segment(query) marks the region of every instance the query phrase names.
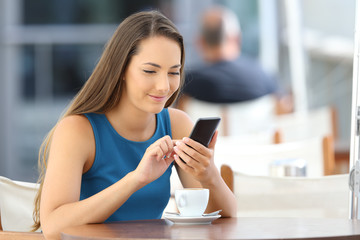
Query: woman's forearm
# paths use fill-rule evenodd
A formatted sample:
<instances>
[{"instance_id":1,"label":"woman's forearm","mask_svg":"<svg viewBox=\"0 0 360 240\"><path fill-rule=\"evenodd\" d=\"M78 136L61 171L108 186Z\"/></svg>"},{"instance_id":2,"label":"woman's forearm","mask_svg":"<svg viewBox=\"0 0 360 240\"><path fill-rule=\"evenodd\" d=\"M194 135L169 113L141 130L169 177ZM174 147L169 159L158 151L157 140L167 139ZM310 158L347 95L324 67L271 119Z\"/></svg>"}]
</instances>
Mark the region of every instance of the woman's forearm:
<instances>
[{"instance_id":1,"label":"woman's forearm","mask_svg":"<svg viewBox=\"0 0 360 240\"><path fill-rule=\"evenodd\" d=\"M124 177L124 178L98 193L86 199L76 202L65 204L55 209L48 214L41 216L41 225L45 236L50 239L59 239L61 230L67 227L85 224L103 222L109 217L121 206L122 206L131 195L143 186L143 184L138 182L134 173L135 172L131 172Z\"/></svg>"},{"instance_id":2,"label":"woman's forearm","mask_svg":"<svg viewBox=\"0 0 360 240\"><path fill-rule=\"evenodd\" d=\"M210 212L222 209L221 215L224 217L236 217L237 211L237 204L235 196L231 190L227 187L226 183L222 179L220 174L214 174L213 177L212 181L207 183L202 183L202 187L207 188L210 190L209 202L208 207L206 211Z\"/></svg>"}]
</instances>

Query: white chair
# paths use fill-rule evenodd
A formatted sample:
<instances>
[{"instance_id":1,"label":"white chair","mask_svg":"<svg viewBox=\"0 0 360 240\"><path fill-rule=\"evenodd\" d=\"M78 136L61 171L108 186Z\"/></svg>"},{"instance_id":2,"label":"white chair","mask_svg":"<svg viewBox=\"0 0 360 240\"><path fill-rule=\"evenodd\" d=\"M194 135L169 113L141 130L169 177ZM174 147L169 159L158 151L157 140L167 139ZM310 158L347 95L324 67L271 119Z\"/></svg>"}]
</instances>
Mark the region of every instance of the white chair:
<instances>
[{"instance_id":1,"label":"white chair","mask_svg":"<svg viewBox=\"0 0 360 240\"><path fill-rule=\"evenodd\" d=\"M0 209L2 230L5 231L28 232L31 231L31 226L34 224L33 219L34 199L38 189L38 184L34 183L16 181L0 176Z\"/></svg>"},{"instance_id":2,"label":"white chair","mask_svg":"<svg viewBox=\"0 0 360 240\"><path fill-rule=\"evenodd\" d=\"M226 136L236 136L244 134L254 133L266 131L272 127L272 119L275 113L275 108L276 102L275 97L271 95L269 95L256 99L237 103L225 104L210 103L187 97L182 97L182 102L179 107L186 112L195 123L198 118L205 117L221 117L222 119L218 128L219 132L219 135Z\"/></svg>"},{"instance_id":3,"label":"white chair","mask_svg":"<svg viewBox=\"0 0 360 240\"><path fill-rule=\"evenodd\" d=\"M275 116L276 100L275 96L271 95L267 95L253 100L237 103L229 104L225 106L225 111L227 115L227 123L228 132L227 136L238 136L246 134L253 134L260 133L271 130L272 120Z\"/></svg>"},{"instance_id":4,"label":"white chair","mask_svg":"<svg viewBox=\"0 0 360 240\"><path fill-rule=\"evenodd\" d=\"M316 178L302 177L283 177L253 176L247 175L234 171L227 165L221 166L221 174L225 181L236 196L238 207L238 217L287 217L310 218L348 218L349 210L349 199L348 174L325 176Z\"/></svg>"},{"instance_id":5,"label":"white chair","mask_svg":"<svg viewBox=\"0 0 360 240\"><path fill-rule=\"evenodd\" d=\"M337 136L337 120L336 113L335 109L329 106L319 108L310 110L306 113L302 113L300 112L296 113L284 114L275 116L273 120L273 127L279 131L282 135L282 141L287 142L292 141L296 141L316 137L330 136L331 134L336 140Z\"/></svg>"},{"instance_id":6,"label":"white chair","mask_svg":"<svg viewBox=\"0 0 360 240\"><path fill-rule=\"evenodd\" d=\"M329 175L333 173L334 165L334 150L332 137L320 137L308 139L300 141L275 144L246 144L232 137L225 140L224 138L220 138L216 145L214 154L215 158L215 165L220 169L221 165L226 164L230 166L235 170L244 173L244 174L268 176L270 175L270 168L275 161L301 159L306 162L306 176L311 177L319 177L325 175Z\"/></svg>"},{"instance_id":7,"label":"white chair","mask_svg":"<svg viewBox=\"0 0 360 240\"><path fill-rule=\"evenodd\" d=\"M250 133L238 135L234 136L235 135L227 136L218 136L217 139L217 144L221 145L225 145L235 143L243 145L254 144L261 145L279 143L280 139L281 136L279 132L272 129L261 131L254 133Z\"/></svg>"}]
</instances>

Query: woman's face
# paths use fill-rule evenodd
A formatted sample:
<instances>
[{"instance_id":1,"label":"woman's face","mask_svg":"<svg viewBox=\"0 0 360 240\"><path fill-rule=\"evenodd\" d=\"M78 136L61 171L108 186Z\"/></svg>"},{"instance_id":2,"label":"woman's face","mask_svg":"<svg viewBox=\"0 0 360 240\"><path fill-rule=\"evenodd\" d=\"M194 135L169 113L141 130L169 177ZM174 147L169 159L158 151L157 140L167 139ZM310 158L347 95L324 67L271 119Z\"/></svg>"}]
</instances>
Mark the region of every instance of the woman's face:
<instances>
[{"instance_id":1,"label":"woman's face","mask_svg":"<svg viewBox=\"0 0 360 240\"><path fill-rule=\"evenodd\" d=\"M156 36L142 40L139 45L137 54L132 57L125 73L123 89L122 100L145 112L158 113L163 109L167 101L179 87L180 83L181 54L181 50L177 42L168 38L161 36Z\"/></svg>"}]
</instances>

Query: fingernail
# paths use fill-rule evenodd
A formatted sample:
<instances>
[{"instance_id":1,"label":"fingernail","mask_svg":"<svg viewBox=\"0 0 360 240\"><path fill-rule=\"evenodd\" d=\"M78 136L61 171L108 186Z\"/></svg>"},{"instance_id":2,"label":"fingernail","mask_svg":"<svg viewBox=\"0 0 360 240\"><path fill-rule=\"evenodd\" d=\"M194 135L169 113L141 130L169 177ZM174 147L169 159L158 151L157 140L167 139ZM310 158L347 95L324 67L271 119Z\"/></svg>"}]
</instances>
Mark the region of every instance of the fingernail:
<instances>
[{"instance_id":1,"label":"fingernail","mask_svg":"<svg viewBox=\"0 0 360 240\"><path fill-rule=\"evenodd\" d=\"M183 140L184 142L188 142L189 140L189 138L188 137L184 137Z\"/></svg>"},{"instance_id":2,"label":"fingernail","mask_svg":"<svg viewBox=\"0 0 360 240\"><path fill-rule=\"evenodd\" d=\"M177 141L176 144L178 146L182 143L179 141Z\"/></svg>"}]
</instances>

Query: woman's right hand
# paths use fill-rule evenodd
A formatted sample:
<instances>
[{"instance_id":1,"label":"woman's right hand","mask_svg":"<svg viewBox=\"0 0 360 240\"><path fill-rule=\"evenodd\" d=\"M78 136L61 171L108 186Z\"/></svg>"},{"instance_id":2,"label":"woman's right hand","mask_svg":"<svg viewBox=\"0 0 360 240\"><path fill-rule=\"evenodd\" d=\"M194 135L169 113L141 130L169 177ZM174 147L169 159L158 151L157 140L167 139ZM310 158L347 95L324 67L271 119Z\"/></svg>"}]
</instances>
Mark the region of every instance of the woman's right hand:
<instances>
[{"instance_id":1,"label":"woman's right hand","mask_svg":"<svg viewBox=\"0 0 360 240\"><path fill-rule=\"evenodd\" d=\"M167 169L174 160L173 154L174 154L173 150L174 144L171 138L167 135L159 139L148 147L145 152L141 161L135 171L134 171L137 176L137 178L141 184L145 185L155 180L161 176Z\"/></svg>"}]
</instances>

